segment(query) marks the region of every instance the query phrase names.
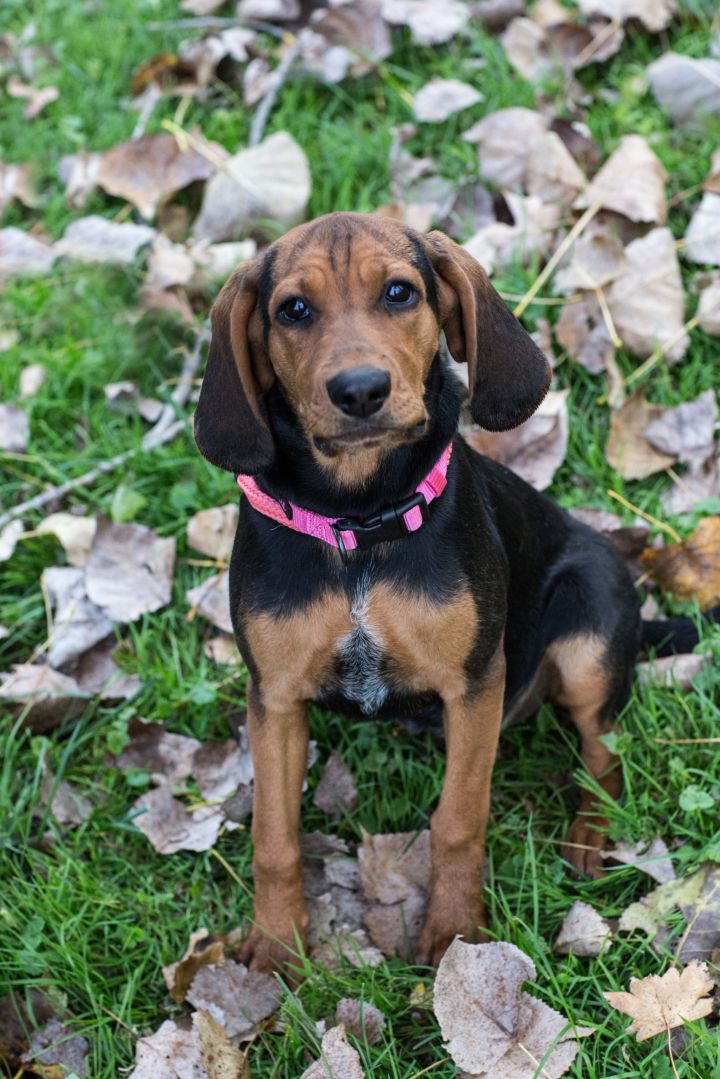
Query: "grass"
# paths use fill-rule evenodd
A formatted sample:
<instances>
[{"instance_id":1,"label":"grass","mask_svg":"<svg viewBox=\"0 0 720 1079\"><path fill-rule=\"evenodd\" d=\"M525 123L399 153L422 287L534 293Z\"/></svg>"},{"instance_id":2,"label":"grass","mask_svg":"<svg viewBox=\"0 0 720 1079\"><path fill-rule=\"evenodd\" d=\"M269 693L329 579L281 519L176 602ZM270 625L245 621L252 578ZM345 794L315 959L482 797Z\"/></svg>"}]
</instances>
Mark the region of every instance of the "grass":
<instances>
[{"instance_id":1,"label":"grass","mask_svg":"<svg viewBox=\"0 0 720 1079\"><path fill-rule=\"evenodd\" d=\"M179 540L172 605L128 628L126 665L143 676L140 696L113 709L92 704L76 725L36 738L6 715L0 725L0 993L39 986L68 1008L91 1043L90 1076L109 1079L132 1065L135 1039L178 1010L165 994L160 967L181 955L192 929L228 930L250 916L250 846L246 831L222 836L214 853L157 856L128 819L129 808L145 783L143 775L124 776L108 765L108 755L121 747L133 715L167 722L171 730L204 739L228 737L228 717L244 706L244 679L212 665L202 651L209 627L185 620L185 592L207 573L186 563L185 526L192 512L234 498L232 480L204 463L186 436L70 497L65 506L108 513L119 482L146 498L137 520ZM671 957L656 954L641 935L620 939L598 960L556 957L550 945L571 903L580 897L611 918L650 887L634 869L618 868L600 882L571 879L560 856L560 842L574 809L578 751L574 735L545 708L534 722L504 737L495 777L489 841L489 901L494 934L525 949L538 967L534 992L575 1022L596 1027L569 1074L587 1079L672 1075L662 1038L638 1045L625 1033L627 1021L607 1008L601 991L626 987L630 977L662 971ZM133 313L142 269L105 270L63 262L42 278L12 282L0 300L0 317L20 334L20 343L2 356L0 397L15 400L22 366L41 362L49 376L39 395L27 403L33 433L28 455L3 459L3 502L7 506L139 442L142 423L106 410L103 385L129 377L150 395L176 374L188 334L172 322ZM389 198L387 163L391 127L412 117L405 98L433 74L466 78L485 94L485 102L442 125L424 125L409 145L414 153L432 155L449 178L474 177L476 151L460 137L469 124L502 106L534 106L534 90L511 72L498 42L475 30L444 48L417 49L399 32L394 53L377 75L332 88L301 79L284 87L268 130L288 129L308 152L313 176L312 214L339 209L370 210ZM40 76L60 86L60 97L32 124L22 118L21 102L6 100L0 119L0 159L36 161L46 201L38 213L13 206L4 223L28 227L38 220L52 237L59 236L71 218L55 171L59 157L78 148L103 149L130 135L136 116L125 108L133 69L156 52L173 50L183 34L150 30L149 23L178 16L172 0L128 0L121 8L46 0L33 14L38 41L51 43L61 63ZM712 744L660 745L656 738L709 738L719 731L717 664L703 672L692 691L637 688L626 710L619 745L627 787L623 803L611 809L611 835L628 841L664 835L682 874L720 854L717 811L683 811L678 801L685 787L698 784L720 801L720 773ZM431 1010L415 990L432 977L396 959L373 970L311 970L296 996L286 996L279 1020L250 1050L254 1079L297 1078L318 1046L315 1022L331 1015L340 996L361 997L380 1006L389 1019L381 1046L358 1045L368 1074L409 1079L422 1071L442 1079L453 1075ZM312 728L322 756L339 747L361 790L357 810L336 829L305 795L303 826L358 839L361 825L371 831L409 830L426 825L442 780L443 756L432 742L375 722L355 725L315 710ZM719 130L690 135L671 128L642 83L643 68L662 50L660 40L631 29L617 58L580 76L595 97L587 122L607 156L626 133L648 136L668 171L670 195L689 189L705 176ZM611 487L658 517L665 477L624 484L601 453L609 423L601 382L566 360L558 367L558 383L572 390L569 454L550 491L562 504L617 508L604 493ZM55 540L43 536L22 542L0 578L1 620L12 632L0 644L2 669L25 660L47 635L39 573L64 558ZM717 344L697 330L684 361L670 371L661 365L643 385L652 400L673 405L717 383ZM208 101L191 103L184 120L233 150L244 144L250 124L237 89L218 85ZM42 762L91 797L96 809L87 823L64 835L38 808ZM705 1079L720 1072L720 1048L706 1023L691 1028L677 1067L679 1076ZM684 7L666 38L671 48L704 56L713 4L697 1ZM536 270L516 265L495 281L505 292L523 294ZM5 27L20 33L29 14L26 3L4 0ZM123 204L96 194L85 211L114 216ZM694 201L676 206L668 224L681 237ZM149 131L175 113L169 101L154 113ZM702 645L720 659L720 638L708 632ZM672 522L685 535L695 521L681 518ZM547 88L563 115L558 87ZM546 312L533 305L525 324ZM634 364L620 356L626 374Z\"/></svg>"}]
</instances>

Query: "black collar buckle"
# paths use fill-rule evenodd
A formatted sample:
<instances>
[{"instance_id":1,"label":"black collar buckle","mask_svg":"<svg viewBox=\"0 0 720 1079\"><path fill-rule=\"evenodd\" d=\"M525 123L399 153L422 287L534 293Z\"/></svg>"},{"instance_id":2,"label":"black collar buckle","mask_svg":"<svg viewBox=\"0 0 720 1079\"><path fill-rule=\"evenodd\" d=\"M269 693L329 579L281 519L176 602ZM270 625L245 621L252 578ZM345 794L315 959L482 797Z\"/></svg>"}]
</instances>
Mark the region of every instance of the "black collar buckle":
<instances>
[{"instance_id":1,"label":"black collar buckle","mask_svg":"<svg viewBox=\"0 0 720 1079\"><path fill-rule=\"evenodd\" d=\"M403 515L416 507L420 507L423 523L429 519L429 507L424 494L417 492L401 502L394 503L380 513L361 520L350 518L343 518L336 521L331 525L343 562L347 562L348 551L342 539L342 532L352 531L356 539L358 549L365 550L379 543L398 539L410 533Z\"/></svg>"}]
</instances>

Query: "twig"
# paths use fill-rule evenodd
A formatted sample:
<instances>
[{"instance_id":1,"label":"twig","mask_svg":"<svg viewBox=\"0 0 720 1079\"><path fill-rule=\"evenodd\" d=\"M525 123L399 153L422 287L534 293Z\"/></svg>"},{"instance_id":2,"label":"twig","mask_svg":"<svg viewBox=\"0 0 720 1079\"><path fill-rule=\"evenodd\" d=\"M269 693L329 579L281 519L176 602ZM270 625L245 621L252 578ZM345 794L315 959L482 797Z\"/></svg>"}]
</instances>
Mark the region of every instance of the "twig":
<instances>
[{"instance_id":1,"label":"twig","mask_svg":"<svg viewBox=\"0 0 720 1079\"><path fill-rule=\"evenodd\" d=\"M638 515L658 529L665 532L677 543L682 543L682 538L678 532L669 525L644 511L618 493L611 489L607 489L607 494L626 508Z\"/></svg>"},{"instance_id":2,"label":"twig","mask_svg":"<svg viewBox=\"0 0 720 1079\"><path fill-rule=\"evenodd\" d=\"M698 326L700 321L700 316L696 314L689 320L673 335L653 352L651 356L628 376L625 380L625 386L630 385L651 371L674 345Z\"/></svg>"},{"instance_id":3,"label":"twig","mask_svg":"<svg viewBox=\"0 0 720 1079\"><path fill-rule=\"evenodd\" d=\"M521 316L553 272L566 253L601 208L601 203L597 200L584 212L562 242L554 254L545 266L521 301L515 308L513 313L517 318Z\"/></svg>"},{"instance_id":4,"label":"twig","mask_svg":"<svg viewBox=\"0 0 720 1079\"><path fill-rule=\"evenodd\" d=\"M271 112L280 90L284 84L294 63L300 54L302 48L302 44L299 38L295 38L292 44L288 49L278 66L271 86L260 102L253 118L248 143L250 147L256 146L260 143ZM288 39L292 40L288 34Z\"/></svg>"},{"instance_id":5,"label":"twig","mask_svg":"<svg viewBox=\"0 0 720 1079\"><path fill-rule=\"evenodd\" d=\"M112 457L72 480L49 488L38 495L18 505L0 516L0 529L29 512L43 507L54 500L63 498L69 493L81 487L89 486L102 476L117 470L136 454L149 451L172 440L185 428L187 420L177 418L177 411L186 403L192 388L194 377L200 365L203 346L209 337L209 329L203 328L198 333L194 347L186 356L178 384L171 397L172 404L166 404L157 422L144 437L140 444Z\"/></svg>"}]
</instances>

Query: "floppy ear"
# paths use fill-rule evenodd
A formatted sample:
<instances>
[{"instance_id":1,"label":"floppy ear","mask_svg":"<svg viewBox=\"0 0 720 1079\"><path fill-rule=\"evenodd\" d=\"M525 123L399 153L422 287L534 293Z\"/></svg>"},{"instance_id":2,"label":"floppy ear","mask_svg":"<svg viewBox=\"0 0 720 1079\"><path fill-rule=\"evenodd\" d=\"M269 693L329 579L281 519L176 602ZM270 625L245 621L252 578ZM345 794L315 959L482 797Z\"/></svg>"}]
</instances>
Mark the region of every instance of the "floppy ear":
<instances>
[{"instance_id":1,"label":"floppy ear","mask_svg":"<svg viewBox=\"0 0 720 1079\"><path fill-rule=\"evenodd\" d=\"M240 266L221 291L211 312L212 333L207 364L194 419L194 436L200 452L212 463L231 472L255 474L268 467L273 457L273 443L269 429L263 417L258 398L272 384L273 374L264 346L261 320L257 305L257 286L260 264L255 261Z\"/></svg>"},{"instance_id":2,"label":"floppy ear","mask_svg":"<svg viewBox=\"0 0 720 1079\"><path fill-rule=\"evenodd\" d=\"M552 371L546 358L498 295L481 266L469 253L442 233L435 231L426 236L429 257L440 280L439 301L441 322L450 352L456 361L468 363L471 414L476 423L490 431L503 431L516 427L533 413L547 393Z\"/></svg>"}]
</instances>

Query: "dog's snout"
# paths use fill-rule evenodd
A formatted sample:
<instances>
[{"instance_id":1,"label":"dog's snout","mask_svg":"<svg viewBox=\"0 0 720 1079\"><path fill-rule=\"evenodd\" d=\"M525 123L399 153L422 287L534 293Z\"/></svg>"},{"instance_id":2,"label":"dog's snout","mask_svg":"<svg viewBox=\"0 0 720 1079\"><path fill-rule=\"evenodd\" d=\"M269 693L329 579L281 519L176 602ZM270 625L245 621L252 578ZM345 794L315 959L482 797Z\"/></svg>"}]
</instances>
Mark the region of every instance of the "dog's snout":
<instances>
[{"instance_id":1,"label":"dog's snout","mask_svg":"<svg viewBox=\"0 0 720 1079\"><path fill-rule=\"evenodd\" d=\"M326 386L330 399L334 405L347 415L360 418L366 418L379 411L390 394L391 381L390 372L373 367L361 367L339 373L327 381Z\"/></svg>"}]
</instances>

